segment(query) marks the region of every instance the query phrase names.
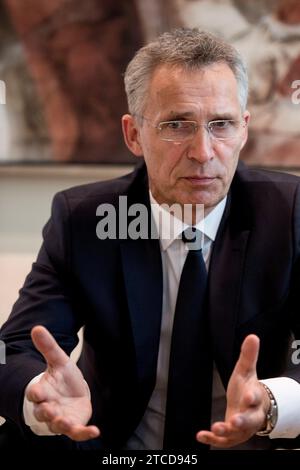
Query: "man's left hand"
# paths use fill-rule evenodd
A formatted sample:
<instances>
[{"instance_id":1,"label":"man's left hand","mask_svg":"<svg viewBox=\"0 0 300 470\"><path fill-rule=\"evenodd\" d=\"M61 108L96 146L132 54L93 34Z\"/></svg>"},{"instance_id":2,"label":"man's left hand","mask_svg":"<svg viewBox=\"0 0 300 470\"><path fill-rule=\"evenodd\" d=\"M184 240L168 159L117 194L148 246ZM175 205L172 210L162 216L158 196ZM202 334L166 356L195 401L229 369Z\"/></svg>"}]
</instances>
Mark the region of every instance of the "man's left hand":
<instances>
[{"instance_id":1,"label":"man's left hand","mask_svg":"<svg viewBox=\"0 0 300 470\"><path fill-rule=\"evenodd\" d=\"M210 431L203 430L198 432L196 437L199 442L221 448L228 448L244 442L248 440L257 432L265 428L266 416L270 405L270 401L267 392L257 378L256 367L259 351L259 338L254 335L249 335L245 339L242 345L240 355L230 379L227 391L227 408L224 422L215 422L211 427Z\"/></svg>"}]
</instances>

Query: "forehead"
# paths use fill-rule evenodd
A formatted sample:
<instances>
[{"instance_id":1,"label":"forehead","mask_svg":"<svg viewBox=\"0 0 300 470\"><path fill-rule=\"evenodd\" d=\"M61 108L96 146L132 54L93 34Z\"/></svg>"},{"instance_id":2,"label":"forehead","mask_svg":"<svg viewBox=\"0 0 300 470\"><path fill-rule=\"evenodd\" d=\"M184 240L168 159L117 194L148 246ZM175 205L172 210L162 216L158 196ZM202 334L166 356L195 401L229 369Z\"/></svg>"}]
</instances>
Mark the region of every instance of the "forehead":
<instances>
[{"instance_id":1,"label":"forehead","mask_svg":"<svg viewBox=\"0 0 300 470\"><path fill-rule=\"evenodd\" d=\"M150 81L146 106L147 113L157 114L166 112L173 113L185 112L193 114L202 113L213 113L217 112L222 113L240 111L237 81L232 71L227 64L219 63L204 67L200 70L186 70L178 67L162 66L156 69Z\"/></svg>"}]
</instances>

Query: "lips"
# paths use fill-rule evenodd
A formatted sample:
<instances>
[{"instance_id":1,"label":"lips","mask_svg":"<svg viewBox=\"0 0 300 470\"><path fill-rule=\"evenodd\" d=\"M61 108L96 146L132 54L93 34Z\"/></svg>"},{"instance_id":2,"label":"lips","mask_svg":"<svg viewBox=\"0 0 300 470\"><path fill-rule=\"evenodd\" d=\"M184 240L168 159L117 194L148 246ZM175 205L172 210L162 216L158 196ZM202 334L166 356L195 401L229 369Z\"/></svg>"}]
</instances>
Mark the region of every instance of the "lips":
<instances>
[{"instance_id":1,"label":"lips","mask_svg":"<svg viewBox=\"0 0 300 470\"><path fill-rule=\"evenodd\" d=\"M194 179L203 180L212 179L216 178L214 176L202 175L201 176L197 175L192 175L190 176L186 176L185 178L190 179Z\"/></svg>"},{"instance_id":2,"label":"lips","mask_svg":"<svg viewBox=\"0 0 300 470\"><path fill-rule=\"evenodd\" d=\"M212 184L216 179L216 177L212 176L204 175L198 176L200 175L193 175L184 177L183 176L183 180L187 182L190 185L195 187L199 187L208 186Z\"/></svg>"}]
</instances>

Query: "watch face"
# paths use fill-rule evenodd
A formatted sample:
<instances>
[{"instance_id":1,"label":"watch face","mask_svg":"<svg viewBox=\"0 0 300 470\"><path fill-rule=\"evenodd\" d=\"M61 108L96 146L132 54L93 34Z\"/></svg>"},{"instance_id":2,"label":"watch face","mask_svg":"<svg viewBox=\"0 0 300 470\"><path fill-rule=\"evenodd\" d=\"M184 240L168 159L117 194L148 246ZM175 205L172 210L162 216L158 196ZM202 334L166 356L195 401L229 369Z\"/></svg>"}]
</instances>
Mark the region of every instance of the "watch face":
<instances>
[{"instance_id":1,"label":"watch face","mask_svg":"<svg viewBox=\"0 0 300 470\"><path fill-rule=\"evenodd\" d=\"M274 426L275 427L277 420L278 415L277 414L277 405L275 399L273 400L271 400L270 418L270 422L273 430Z\"/></svg>"}]
</instances>

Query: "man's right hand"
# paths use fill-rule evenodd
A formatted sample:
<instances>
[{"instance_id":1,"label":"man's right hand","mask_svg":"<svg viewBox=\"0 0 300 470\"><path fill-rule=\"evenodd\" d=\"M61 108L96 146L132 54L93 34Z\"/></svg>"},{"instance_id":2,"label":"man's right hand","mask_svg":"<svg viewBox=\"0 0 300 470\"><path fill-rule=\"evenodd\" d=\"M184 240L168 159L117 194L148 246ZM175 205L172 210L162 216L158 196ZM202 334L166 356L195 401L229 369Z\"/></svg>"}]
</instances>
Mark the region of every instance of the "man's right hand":
<instances>
[{"instance_id":1,"label":"man's right hand","mask_svg":"<svg viewBox=\"0 0 300 470\"><path fill-rule=\"evenodd\" d=\"M100 435L100 430L95 426L86 426L91 416L92 412L89 390L80 370L76 365L59 346L47 329L41 326L37 326L32 329L31 334L34 345L43 356L47 363L47 368L39 382L29 385L26 390L26 398L34 404L34 415L38 421L45 422L53 433L59 434L63 434L76 441L83 441L95 438Z\"/></svg>"}]
</instances>

